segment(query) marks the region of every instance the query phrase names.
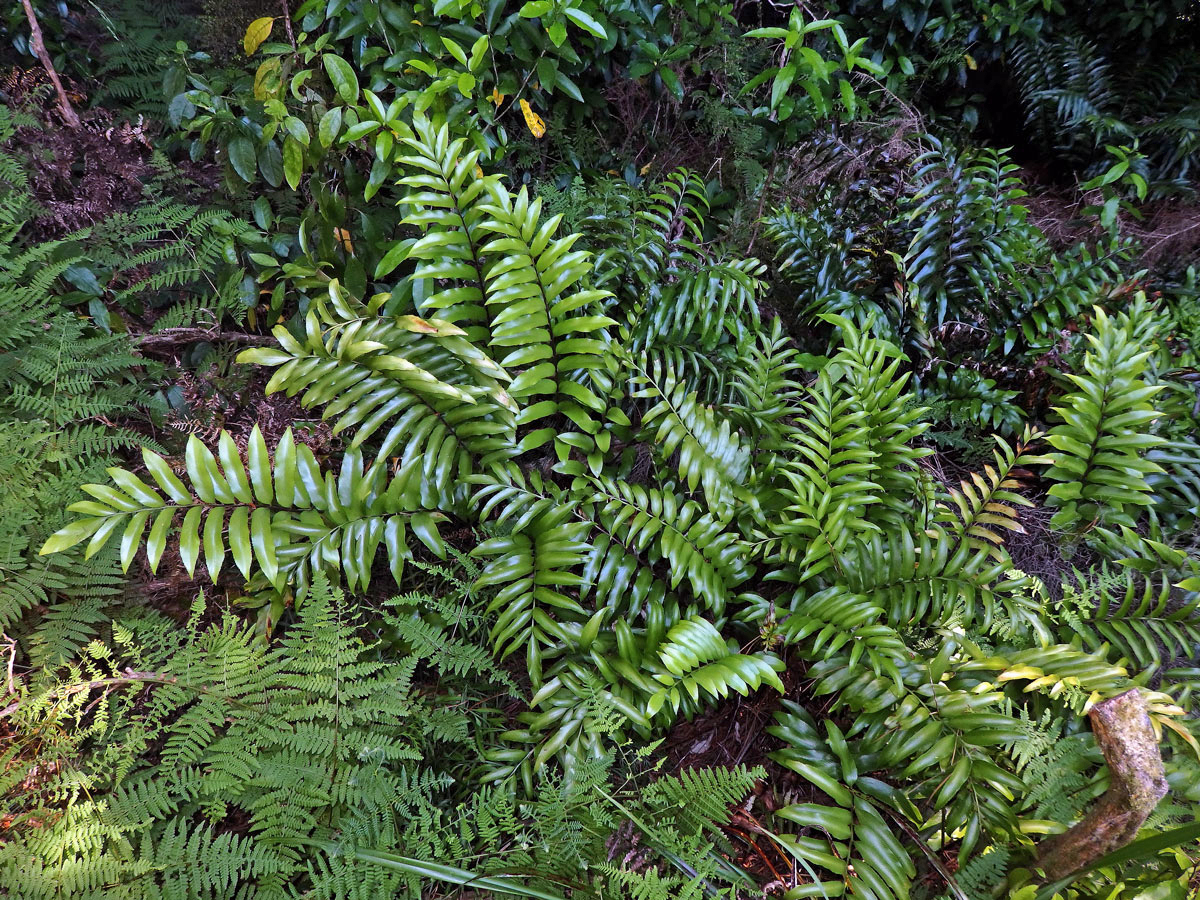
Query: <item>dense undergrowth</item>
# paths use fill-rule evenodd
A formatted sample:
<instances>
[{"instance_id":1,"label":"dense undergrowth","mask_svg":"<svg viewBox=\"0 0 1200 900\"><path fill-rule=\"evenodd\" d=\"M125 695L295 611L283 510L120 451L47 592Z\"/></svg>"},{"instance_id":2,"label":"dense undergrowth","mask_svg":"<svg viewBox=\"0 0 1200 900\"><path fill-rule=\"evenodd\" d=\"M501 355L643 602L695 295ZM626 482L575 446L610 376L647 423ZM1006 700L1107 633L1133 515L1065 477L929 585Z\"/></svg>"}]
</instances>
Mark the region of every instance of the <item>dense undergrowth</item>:
<instances>
[{"instance_id":1,"label":"dense undergrowth","mask_svg":"<svg viewBox=\"0 0 1200 900\"><path fill-rule=\"evenodd\" d=\"M791 5L583 0L307 3L34 6L81 128L65 125L17 4L2 23L11 50L0 110L0 621L7 672L0 722L0 887L15 898L522 896L541 898L860 897L1183 900L1197 887L1200 752L1194 695L1200 683L1200 404L1195 155L1200 152L1194 4L1124 0L1079 9L1049 0L900 0ZM1043 871L1038 846L1078 821L1112 781L1087 712L1130 690L1143 698L1170 791L1123 849L1070 871Z\"/></svg>"}]
</instances>

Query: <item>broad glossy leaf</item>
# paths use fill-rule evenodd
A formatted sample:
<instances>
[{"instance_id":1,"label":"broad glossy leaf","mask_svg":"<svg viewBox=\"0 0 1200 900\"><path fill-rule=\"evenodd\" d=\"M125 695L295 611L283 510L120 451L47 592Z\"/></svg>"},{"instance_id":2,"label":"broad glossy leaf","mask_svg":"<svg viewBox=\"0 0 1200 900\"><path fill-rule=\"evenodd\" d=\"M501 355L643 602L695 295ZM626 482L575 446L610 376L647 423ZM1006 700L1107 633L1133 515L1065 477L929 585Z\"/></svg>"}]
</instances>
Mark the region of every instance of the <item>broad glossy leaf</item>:
<instances>
[{"instance_id":1,"label":"broad glossy leaf","mask_svg":"<svg viewBox=\"0 0 1200 900\"><path fill-rule=\"evenodd\" d=\"M322 62L330 80L342 101L349 106L357 103L359 92L359 82L353 67L345 60L334 54L325 53L322 57Z\"/></svg>"},{"instance_id":2,"label":"broad glossy leaf","mask_svg":"<svg viewBox=\"0 0 1200 900\"><path fill-rule=\"evenodd\" d=\"M254 144L249 138L239 135L231 140L226 148L230 163L234 170L243 181L250 183L254 182L257 172L257 154Z\"/></svg>"}]
</instances>

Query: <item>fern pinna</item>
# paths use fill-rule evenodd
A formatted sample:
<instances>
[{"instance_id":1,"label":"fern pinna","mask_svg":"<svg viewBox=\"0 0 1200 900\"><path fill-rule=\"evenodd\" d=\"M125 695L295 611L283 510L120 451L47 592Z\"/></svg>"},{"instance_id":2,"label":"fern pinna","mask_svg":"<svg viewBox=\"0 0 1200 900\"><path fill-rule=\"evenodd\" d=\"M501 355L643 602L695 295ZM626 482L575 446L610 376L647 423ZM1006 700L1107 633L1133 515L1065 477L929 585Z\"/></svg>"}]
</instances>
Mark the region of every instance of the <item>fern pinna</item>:
<instances>
[{"instance_id":1,"label":"fern pinna","mask_svg":"<svg viewBox=\"0 0 1200 900\"><path fill-rule=\"evenodd\" d=\"M632 734L645 739L733 693L784 689L784 658L803 665L813 693L856 724L848 730L790 705L777 715L778 759L831 801L791 805L777 819L810 827L782 842L813 874L800 896L854 893L882 900L906 897L914 874L910 847L933 853L952 846L963 861L992 842L1020 842L1023 784L1007 748L1021 737L1017 707L1077 714L1130 682L1107 644L1084 650L1045 626L1037 603L1046 586L1016 569L1004 542L1020 529L1024 505L1014 470L1031 461L1026 444L999 443L994 464L954 489L932 478L920 437L927 426L895 344L873 332L871 317L823 316L838 342L813 378L779 332L759 333L757 264L700 244L704 203L689 175L673 175L628 227L598 226L602 251L594 258L529 196L477 171L464 142L419 118L403 138L409 224L418 232L388 253L380 274L436 286L409 310L383 312L388 295L355 299L336 280L306 314L302 334L276 328L279 349L249 349L241 358L275 369L267 389L301 396L350 438L339 467L327 470L289 431L272 449L256 430L244 451L226 434L214 452L193 438L180 461L146 452L143 475L120 468L73 508L82 517L56 533L42 549L49 554L86 542L89 555L118 539L126 566L143 542L152 567L161 560L173 532L186 568L220 573L227 553L242 574L301 589L332 577L365 591L381 554L398 582L408 559L449 553L441 523L468 523L487 532L473 553L479 571L470 597L497 661L517 661L531 700L484 755L484 779L533 795L559 773L570 791ZM908 268L940 321L965 304L974 282L964 269L928 280L938 250L933 225L917 234ZM928 178L989 179L1012 191L1007 165L991 156L969 172L931 160ZM1132 332L1100 321L1098 347L1117 355ZM1178 727L1183 708L1154 693L1153 721ZM384 741L372 751L380 766L405 757L405 743ZM1107 457L1089 460L1087 483L1102 484ZM1133 429L1146 415L1136 411L1107 424ZM711 364L695 365L687 346L712 350ZM1133 387L1137 410L1152 394Z\"/></svg>"}]
</instances>

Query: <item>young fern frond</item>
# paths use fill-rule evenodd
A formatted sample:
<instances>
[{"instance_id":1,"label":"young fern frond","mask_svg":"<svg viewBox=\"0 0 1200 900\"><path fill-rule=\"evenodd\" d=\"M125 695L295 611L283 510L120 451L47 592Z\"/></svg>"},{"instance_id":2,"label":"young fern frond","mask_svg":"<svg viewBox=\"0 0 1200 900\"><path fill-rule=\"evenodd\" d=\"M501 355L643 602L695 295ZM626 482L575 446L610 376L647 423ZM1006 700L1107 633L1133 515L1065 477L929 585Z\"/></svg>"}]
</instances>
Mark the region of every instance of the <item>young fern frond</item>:
<instances>
[{"instance_id":1,"label":"young fern frond","mask_svg":"<svg viewBox=\"0 0 1200 900\"><path fill-rule=\"evenodd\" d=\"M650 202L638 215L639 220L651 226L655 239L650 242L652 246L667 247L681 239L699 242L703 240L703 226L710 206L703 182L694 174L685 169L677 169L668 175L649 198Z\"/></svg>"},{"instance_id":2,"label":"young fern frond","mask_svg":"<svg viewBox=\"0 0 1200 900\"><path fill-rule=\"evenodd\" d=\"M1140 377L1153 350L1148 348L1153 335L1154 315L1142 297L1126 312L1112 318L1096 307L1095 334L1086 335L1091 346L1083 361L1083 373L1066 375L1075 387L1054 410L1063 421L1050 429L1046 438L1055 451L1031 460L1051 464L1045 476L1056 482L1051 488L1049 504L1060 507L1051 522L1056 527L1085 531L1095 526L1133 526L1138 512L1152 503L1152 493L1146 477L1163 469L1143 455L1165 441L1151 432L1150 425L1159 415L1150 401L1163 387L1148 384Z\"/></svg>"},{"instance_id":3,"label":"young fern frond","mask_svg":"<svg viewBox=\"0 0 1200 900\"><path fill-rule=\"evenodd\" d=\"M728 412L742 423L745 431L754 438L752 444L759 453L767 452L776 453L783 448L784 435L790 430L787 420L798 415L805 389L796 374L804 370L797 359L798 351L789 345L789 338L783 333L781 321L777 318L772 321L770 332L759 333L757 343L749 348L743 358L742 367L734 373L733 387L737 400L729 403Z\"/></svg>"},{"instance_id":4,"label":"young fern frond","mask_svg":"<svg viewBox=\"0 0 1200 900\"><path fill-rule=\"evenodd\" d=\"M746 696L750 690L756 690L763 684L769 684L783 694L785 688L776 673L783 670L784 663L771 653L745 654L732 652L713 624L698 616L682 620L672 627L657 652L665 672L655 676L664 686L647 700L646 715L653 716L668 703L676 713L689 698L693 703L699 701L701 690L715 698L723 698L732 690Z\"/></svg>"},{"instance_id":5,"label":"young fern frond","mask_svg":"<svg viewBox=\"0 0 1200 900\"><path fill-rule=\"evenodd\" d=\"M389 612L385 620L398 639L408 646L413 654L427 660L430 665L447 675L485 679L516 693L516 687L509 674L497 666L488 648L456 636L446 627L427 619L424 614L431 613L445 620L454 621L462 618L462 611L440 598L418 593L397 596L386 602Z\"/></svg>"}]
</instances>

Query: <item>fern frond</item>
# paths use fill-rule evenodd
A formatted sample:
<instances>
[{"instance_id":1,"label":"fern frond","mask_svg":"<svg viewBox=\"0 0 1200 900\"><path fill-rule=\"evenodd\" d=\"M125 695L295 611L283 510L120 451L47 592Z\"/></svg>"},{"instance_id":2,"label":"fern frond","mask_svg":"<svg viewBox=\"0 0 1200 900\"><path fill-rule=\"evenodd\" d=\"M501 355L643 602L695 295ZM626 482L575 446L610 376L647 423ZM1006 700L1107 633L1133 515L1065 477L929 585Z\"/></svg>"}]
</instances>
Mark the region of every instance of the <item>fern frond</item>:
<instances>
[{"instance_id":1,"label":"fern frond","mask_svg":"<svg viewBox=\"0 0 1200 900\"><path fill-rule=\"evenodd\" d=\"M266 387L267 393L285 389L289 396L301 393L304 406L324 406L323 417L335 419L334 433L353 428L352 448L360 447L379 432L383 432L378 456L397 456L400 478L413 501L435 507L469 479L478 462L484 464L511 452L515 438L515 405L502 384L510 379L506 372L464 338L464 331L448 323L411 316L384 317L377 314L384 294L361 306L347 299L335 280L329 287L329 302L315 302L307 315L305 341L299 342L281 325L274 330L281 350L249 349L238 360L277 367ZM438 460L431 477L426 464L429 459Z\"/></svg>"},{"instance_id":2,"label":"fern frond","mask_svg":"<svg viewBox=\"0 0 1200 900\"><path fill-rule=\"evenodd\" d=\"M959 489L949 488L948 494L956 514L943 515L942 521L950 525L952 531L976 550L985 550L999 560L1004 558L1002 548L1005 537L995 529L1024 533L1016 507L1030 507L1034 504L1016 491L1022 484L1012 475L1013 470L1027 461L1024 457L1029 445L1042 437L1041 433L1027 428L1016 448L1012 448L998 436L994 438L998 446L993 451L995 466L985 466L982 473L972 473L970 482L962 479Z\"/></svg>"},{"instance_id":3,"label":"fern frond","mask_svg":"<svg viewBox=\"0 0 1200 900\"><path fill-rule=\"evenodd\" d=\"M642 415L641 423L652 443L665 460L676 454L679 474L690 491L702 486L707 501L718 513L727 508L732 501L736 486L742 485L748 470L749 453L727 419L719 421L712 408L702 405L696 393L677 380L672 371L643 359L630 361L641 389L631 397L658 401Z\"/></svg>"},{"instance_id":4,"label":"fern frond","mask_svg":"<svg viewBox=\"0 0 1200 900\"><path fill-rule=\"evenodd\" d=\"M95 553L121 532L121 566L127 571L145 535L147 560L154 571L163 557L172 524L180 513L179 553L189 574L194 573L202 551L210 578L217 579L228 551L242 575L249 578L252 563L277 587L293 580L303 590L315 570L342 569L350 586L369 584L376 550L384 546L396 581L410 552L407 539L410 530L438 556L444 551L435 526L440 514L406 504L403 493L384 484L385 467L379 462L365 468L361 454L353 450L345 455L340 473L322 472L310 449L296 444L289 428L271 455L257 426L250 436L245 461L231 434L221 432L219 460L193 434L186 449L187 486L160 455L144 449L143 458L153 485L122 468L109 469L113 485L91 484L83 487L95 499L74 504L69 509L84 516L54 534L41 549L42 554L56 553L88 540L87 557Z\"/></svg>"},{"instance_id":5,"label":"fern frond","mask_svg":"<svg viewBox=\"0 0 1200 900\"><path fill-rule=\"evenodd\" d=\"M657 652L665 671L655 677L665 686L649 698L646 705L646 715L653 716L668 703L677 712L689 697L694 704L699 700L701 690L715 698L724 698L732 690L745 696L765 683L784 693L784 686L776 673L783 670L784 663L771 653L747 654L733 653L712 623L700 617L692 617L679 622L671 628Z\"/></svg>"},{"instance_id":6,"label":"fern frond","mask_svg":"<svg viewBox=\"0 0 1200 900\"><path fill-rule=\"evenodd\" d=\"M722 615L731 589L751 575L741 542L736 534L726 530L722 522L690 500L682 500L669 490L661 490L600 477L587 477L581 480L578 491L588 497L591 518L604 523L606 532L617 537L626 546L639 548L639 552L650 552L654 563L662 559L669 571L668 587L673 591L686 579L691 592L714 615Z\"/></svg>"},{"instance_id":7,"label":"fern frond","mask_svg":"<svg viewBox=\"0 0 1200 900\"><path fill-rule=\"evenodd\" d=\"M1112 319L1097 307L1094 334L1086 335L1092 347L1083 361L1083 374L1067 374L1076 389L1054 410L1064 422L1051 428L1046 439L1057 451L1033 460L1052 464L1046 475L1057 482L1050 490L1051 504L1060 507L1051 522L1056 526L1085 530L1096 524L1133 525L1135 510L1150 505L1151 499L1147 476L1162 469L1142 455L1165 441L1149 432L1149 426L1158 415L1150 402L1163 386L1146 384L1140 376L1152 351L1146 348L1152 336L1153 314L1142 298L1127 312Z\"/></svg>"}]
</instances>

